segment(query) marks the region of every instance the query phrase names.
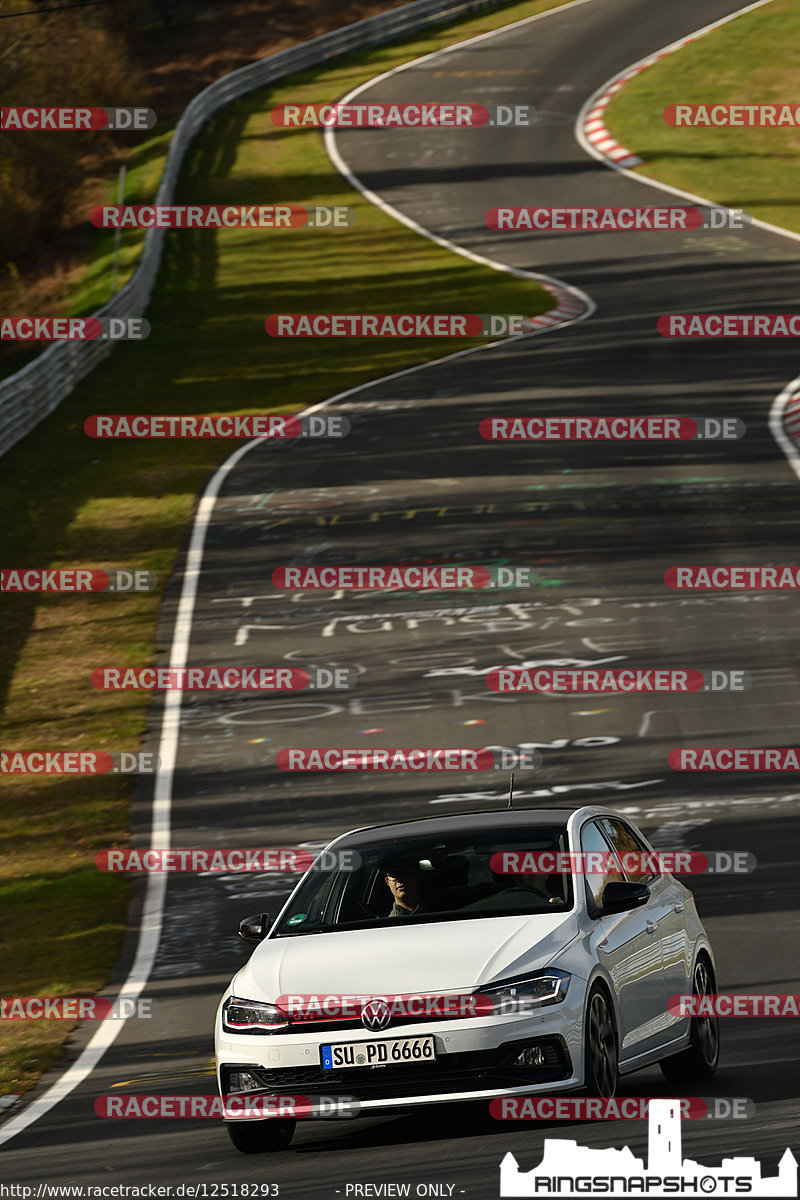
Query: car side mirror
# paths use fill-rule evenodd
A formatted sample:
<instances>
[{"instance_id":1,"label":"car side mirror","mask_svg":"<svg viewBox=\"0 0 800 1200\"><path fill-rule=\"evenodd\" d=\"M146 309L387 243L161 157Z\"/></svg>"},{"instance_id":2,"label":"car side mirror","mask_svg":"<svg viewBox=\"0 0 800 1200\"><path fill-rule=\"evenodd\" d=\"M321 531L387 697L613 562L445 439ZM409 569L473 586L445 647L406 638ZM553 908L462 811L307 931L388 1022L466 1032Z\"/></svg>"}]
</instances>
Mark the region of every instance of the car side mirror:
<instances>
[{"instance_id":1,"label":"car side mirror","mask_svg":"<svg viewBox=\"0 0 800 1200\"><path fill-rule=\"evenodd\" d=\"M650 888L644 884L625 881L614 881L606 884L603 892L602 913L607 914L619 913L635 909L646 904L650 897Z\"/></svg>"},{"instance_id":2,"label":"car side mirror","mask_svg":"<svg viewBox=\"0 0 800 1200\"><path fill-rule=\"evenodd\" d=\"M266 936L272 921L266 912L249 916L240 921L238 927L238 935L247 942L256 944L261 942Z\"/></svg>"}]
</instances>

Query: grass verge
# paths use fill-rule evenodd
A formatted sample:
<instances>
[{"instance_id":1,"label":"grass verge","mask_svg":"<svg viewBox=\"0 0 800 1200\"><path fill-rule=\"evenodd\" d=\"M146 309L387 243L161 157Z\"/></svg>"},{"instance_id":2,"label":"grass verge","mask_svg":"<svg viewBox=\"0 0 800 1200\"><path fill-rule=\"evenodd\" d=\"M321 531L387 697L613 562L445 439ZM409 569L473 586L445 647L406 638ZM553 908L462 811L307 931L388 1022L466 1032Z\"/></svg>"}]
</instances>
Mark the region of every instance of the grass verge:
<instances>
[{"instance_id":1,"label":"grass verge","mask_svg":"<svg viewBox=\"0 0 800 1200\"><path fill-rule=\"evenodd\" d=\"M16 567L98 566L146 569L168 577L203 480L232 449L232 443L92 442L82 432L84 419L95 413L290 412L342 389L471 344L465 341L270 341L262 326L269 312L342 311L542 312L552 299L536 285L475 265L427 242L360 199L333 170L315 132L277 130L268 119L271 107L284 101L333 101L358 83L418 55L559 5L564 0L534 0L307 73L241 100L218 114L196 139L182 176L178 200L200 203L312 203L353 205L356 227L334 233L247 231L182 231L169 234L157 289L147 315L153 330L147 342L122 344L35 432L3 457L0 506L11 517L0 531L0 563ZM1 804L0 900L5 916L0 935L0 971L5 995L90 995L103 986L119 951L132 887L124 879L99 875L92 863L98 849L126 843L130 785L117 776L76 779L5 776ZM97 664L140 666L153 662L159 593L139 596L4 596L0 619L0 744L7 750L135 749L145 727L149 696L140 692L98 693L89 686L89 673ZM0 1030L0 1092L22 1093L60 1056L68 1030L42 1021ZM153 194L167 140L163 132L137 149L127 198L145 201ZM110 234L100 235L83 283L69 306L73 313L102 302L109 273ZM123 236L123 273L133 268L141 234Z\"/></svg>"},{"instance_id":2,"label":"grass verge","mask_svg":"<svg viewBox=\"0 0 800 1200\"><path fill-rule=\"evenodd\" d=\"M800 233L800 127L669 127L663 120L663 109L671 104L790 104L794 110L800 77L800 9L794 0L775 0L771 4L736 19L659 61L626 85L606 111L606 125L612 135L646 161L636 172L734 208L743 208L754 217Z\"/></svg>"}]
</instances>

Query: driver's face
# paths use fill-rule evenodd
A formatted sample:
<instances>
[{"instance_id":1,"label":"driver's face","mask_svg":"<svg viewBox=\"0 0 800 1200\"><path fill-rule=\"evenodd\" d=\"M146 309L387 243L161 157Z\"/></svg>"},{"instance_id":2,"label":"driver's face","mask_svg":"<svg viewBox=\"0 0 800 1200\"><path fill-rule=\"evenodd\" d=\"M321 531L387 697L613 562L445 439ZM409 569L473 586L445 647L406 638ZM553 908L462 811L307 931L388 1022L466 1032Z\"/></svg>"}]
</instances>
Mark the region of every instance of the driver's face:
<instances>
[{"instance_id":1,"label":"driver's face","mask_svg":"<svg viewBox=\"0 0 800 1200\"><path fill-rule=\"evenodd\" d=\"M418 868L410 867L394 867L391 873L386 872L385 879L395 901L401 908L412 910L416 908L420 901L420 872Z\"/></svg>"}]
</instances>

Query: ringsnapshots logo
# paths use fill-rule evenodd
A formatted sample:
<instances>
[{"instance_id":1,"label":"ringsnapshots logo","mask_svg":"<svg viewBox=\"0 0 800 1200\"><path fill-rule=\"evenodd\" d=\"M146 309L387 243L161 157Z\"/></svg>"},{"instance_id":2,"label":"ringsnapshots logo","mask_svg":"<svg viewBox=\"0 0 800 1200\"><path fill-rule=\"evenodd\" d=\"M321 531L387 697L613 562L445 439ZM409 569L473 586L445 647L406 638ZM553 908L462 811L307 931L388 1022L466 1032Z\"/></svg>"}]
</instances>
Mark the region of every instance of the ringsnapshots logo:
<instances>
[{"instance_id":1,"label":"ringsnapshots logo","mask_svg":"<svg viewBox=\"0 0 800 1200\"><path fill-rule=\"evenodd\" d=\"M126 130L139 131L153 128L157 122L156 114L152 109L145 107L37 107L20 106L0 108L0 131L18 130L23 131L119 131Z\"/></svg>"},{"instance_id":2,"label":"ringsnapshots logo","mask_svg":"<svg viewBox=\"0 0 800 1200\"><path fill-rule=\"evenodd\" d=\"M742 670L715 669L709 670L664 668L580 669L565 669L541 668L533 670L517 666L493 669L486 673L487 689L496 692L592 693L673 693L746 691L752 686L752 675Z\"/></svg>"},{"instance_id":3,"label":"ringsnapshots logo","mask_svg":"<svg viewBox=\"0 0 800 1200\"><path fill-rule=\"evenodd\" d=\"M522 1172L514 1155L507 1152L499 1166L501 1197L596 1195L654 1197L717 1195L741 1195L765 1197L797 1196L797 1160L788 1148L781 1157L776 1177L764 1177L759 1160L741 1155L723 1160L720 1166L707 1167L692 1159L683 1159L681 1122L684 1117L681 1099L651 1098L648 1111L648 1160L634 1157L630 1150L602 1149L578 1145L575 1140L545 1139L540 1165Z\"/></svg>"},{"instance_id":4,"label":"ringsnapshots logo","mask_svg":"<svg viewBox=\"0 0 800 1200\"><path fill-rule=\"evenodd\" d=\"M268 439L343 438L350 434L351 424L347 417L338 414L318 413L305 416L281 416L272 414L183 416L171 415L148 416L144 415L97 415L87 418L83 425L86 436L101 439L181 439L204 438Z\"/></svg>"},{"instance_id":5,"label":"ringsnapshots logo","mask_svg":"<svg viewBox=\"0 0 800 1200\"><path fill-rule=\"evenodd\" d=\"M356 685L358 675L357 670L345 667L327 668L317 667L301 668L230 667L179 668L126 668L104 667L95 669L91 674L91 683L94 688L107 691L126 690L221 691L291 691L314 690L348 690Z\"/></svg>"},{"instance_id":6,"label":"ringsnapshots logo","mask_svg":"<svg viewBox=\"0 0 800 1200\"><path fill-rule=\"evenodd\" d=\"M306 313L302 314L273 314L265 320L266 333L273 337L363 338L384 337L414 338L431 337L466 338L517 336L527 332L526 321L530 320L521 314L499 314L385 313L373 314L360 313L339 314Z\"/></svg>"},{"instance_id":7,"label":"ringsnapshots logo","mask_svg":"<svg viewBox=\"0 0 800 1200\"><path fill-rule=\"evenodd\" d=\"M130 593L151 592L157 587L158 577L150 571L138 569L124 570L107 570L96 568L2 568L0 572L0 593L56 593L61 594Z\"/></svg>"},{"instance_id":8,"label":"ringsnapshots logo","mask_svg":"<svg viewBox=\"0 0 800 1200\"><path fill-rule=\"evenodd\" d=\"M12 316L0 316L0 341L76 341L93 340L136 341L145 339L150 335L151 327L148 321L143 318L99 318L95 317L79 318L65 318Z\"/></svg>"},{"instance_id":9,"label":"ringsnapshots logo","mask_svg":"<svg viewBox=\"0 0 800 1200\"><path fill-rule=\"evenodd\" d=\"M535 123L536 110L529 104L431 103L371 103L357 104L301 103L278 105L271 110L271 120L276 127L293 129L404 128L412 129L457 128L528 127Z\"/></svg>"},{"instance_id":10,"label":"ringsnapshots logo","mask_svg":"<svg viewBox=\"0 0 800 1200\"><path fill-rule=\"evenodd\" d=\"M478 431L482 439L490 441L648 441L733 440L743 437L746 431L745 423L739 418L640 417L627 416L605 417L588 417L539 416L535 417L488 417L481 420Z\"/></svg>"},{"instance_id":11,"label":"ringsnapshots logo","mask_svg":"<svg viewBox=\"0 0 800 1200\"><path fill-rule=\"evenodd\" d=\"M746 212L722 207L648 207L559 207L549 208L527 207L494 207L487 211L484 219L487 227L495 231L558 232L586 232L685 231L699 229L742 229L753 220Z\"/></svg>"},{"instance_id":12,"label":"ringsnapshots logo","mask_svg":"<svg viewBox=\"0 0 800 1200\"><path fill-rule=\"evenodd\" d=\"M379 566L291 566L275 568L272 573L272 584L283 590L352 590L401 591L490 590L514 588L527 589L538 581L538 573L529 567L512 565L496 566L481 566L461 564L420 565L388 564Z\"/></svg>"},{"instance_id":13,"label":"ringsnapshots logo","mask_svg":"<svg viewBox=\"0 0 800 1200\"><path fill-rule=\"evenodd\" d=\"M294 747L279 750L275 758L279 769L287 772L390 771L408 772L447 771L460 772L519 769L535 769L541 765L542 757L538 750L514 751L499 747L487 747L482 749L413 747L373 748L343 748L339 747L305 748Z\"/></svg>"}]
</instances>

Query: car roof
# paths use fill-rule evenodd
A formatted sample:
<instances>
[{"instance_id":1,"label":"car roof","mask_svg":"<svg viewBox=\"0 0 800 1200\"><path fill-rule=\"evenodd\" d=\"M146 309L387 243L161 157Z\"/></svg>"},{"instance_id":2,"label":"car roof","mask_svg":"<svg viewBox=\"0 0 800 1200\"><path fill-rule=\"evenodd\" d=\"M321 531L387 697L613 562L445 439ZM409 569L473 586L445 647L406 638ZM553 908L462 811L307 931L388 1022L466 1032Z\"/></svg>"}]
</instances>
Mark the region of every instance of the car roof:
<instances>
[{"instance_id":1,"label":"car roof","mask_svg":"<svg viewBox=\"0 0 800 1200\"><path fill-rule=\"evenodd\" d=\"M419 836L451 836L469 832L498 833L537 826L566 825L576 813L583 813L588 817L598 815L616 815L611 810L599 807L573 804L561 807L504 809L488 812L484 810L437 817L411 819L395 823L361 827L341 835L335 839L337 845L346 842L351 845L370 845L378 835L381 839L404 838Z\"/></svg>"}]
</instances>

